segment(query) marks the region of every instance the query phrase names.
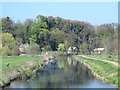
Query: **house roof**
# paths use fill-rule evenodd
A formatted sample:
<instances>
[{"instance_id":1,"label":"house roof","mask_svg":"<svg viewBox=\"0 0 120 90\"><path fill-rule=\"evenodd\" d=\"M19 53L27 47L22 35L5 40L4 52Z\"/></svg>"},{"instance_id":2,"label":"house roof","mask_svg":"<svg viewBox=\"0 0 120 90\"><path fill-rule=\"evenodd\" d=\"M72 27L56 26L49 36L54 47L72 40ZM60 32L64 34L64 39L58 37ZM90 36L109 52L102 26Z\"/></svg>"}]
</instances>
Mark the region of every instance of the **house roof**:
<instances>
[{"instance_id":1,"label":"house roof","mask_svg":"<svg viewBox=\"0 0 120 90\"><path fill-rule=\"evenodd\" d=\"M95 48L94 51L102 51L106 48Z\"/></svg>"}]
</instances>

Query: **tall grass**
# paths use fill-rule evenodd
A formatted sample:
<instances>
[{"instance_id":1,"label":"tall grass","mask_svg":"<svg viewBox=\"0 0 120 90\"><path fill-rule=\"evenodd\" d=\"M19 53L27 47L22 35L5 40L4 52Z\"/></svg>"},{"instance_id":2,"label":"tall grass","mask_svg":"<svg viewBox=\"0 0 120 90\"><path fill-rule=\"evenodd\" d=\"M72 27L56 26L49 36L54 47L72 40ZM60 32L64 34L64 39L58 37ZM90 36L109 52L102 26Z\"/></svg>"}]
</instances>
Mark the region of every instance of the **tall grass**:
<instances>
[{"instance_id":1,"label":"tall grass","mask_svg":"<svg viewBox=\"0 0 120 90\"><path fill-rule=\"evenodd\" d=\"M98 76L104 81L108 82L117 86L118 86L118 67L110 63L105 62L98 60L91 59L80 56L77 57L82 61L80 62L82 62L88 66L90 70L96 74Z\"/></svg>"},{"instance_id":2,"label":"tall grass","mask_svg":"<svg viewBox=\"0 0 120 90\"><path fill-rule=\"evenodd\" d=\"M118 62L118 55L105 54L100 54L102 55L88 55L89 57L93 57L94 58L107 60Z\"/></svg>"}]
</instances>

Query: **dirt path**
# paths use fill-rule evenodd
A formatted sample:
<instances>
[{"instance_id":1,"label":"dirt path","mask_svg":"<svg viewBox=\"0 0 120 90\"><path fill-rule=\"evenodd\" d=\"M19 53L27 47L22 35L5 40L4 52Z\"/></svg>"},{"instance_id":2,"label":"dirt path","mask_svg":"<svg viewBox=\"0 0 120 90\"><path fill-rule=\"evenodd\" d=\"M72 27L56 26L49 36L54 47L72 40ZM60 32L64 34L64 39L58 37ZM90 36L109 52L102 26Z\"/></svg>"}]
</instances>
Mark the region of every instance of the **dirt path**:
<instances>
[{"instance_id":1,"label":"dirt path","mask_svg":"<svg viewBox=\"0 0 120 90\"><path fill-rule=\"evenodd\" d=\"M102 59L98 59L90 57L83 55L78 55L89 59L91 59L98 60L110 63L118 67L120 67L120 63L119 65L117 62L105 60Z\"/></svg>"}]
</instances>

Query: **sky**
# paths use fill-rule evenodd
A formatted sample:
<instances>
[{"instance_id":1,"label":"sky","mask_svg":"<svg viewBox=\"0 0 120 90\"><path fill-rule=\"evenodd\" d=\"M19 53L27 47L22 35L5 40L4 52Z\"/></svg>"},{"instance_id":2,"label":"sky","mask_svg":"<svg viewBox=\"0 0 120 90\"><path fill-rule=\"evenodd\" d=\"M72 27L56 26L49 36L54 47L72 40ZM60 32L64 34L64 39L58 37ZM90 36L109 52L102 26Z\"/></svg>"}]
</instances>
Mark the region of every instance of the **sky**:
<instances>
[{"instance_id":1,"label":"sky","mask_svg":"<svg viewBox=\"0 0 120 90\"><path fill-rule=\"evenodd\" d=\"M22 22L26 20L27 19L35 19L37 15L52 16L56 17L57 16L67 19L76 20L92 23L90 24L94 25L98 25L106 23L117 23L118 21L118 3L116 2L2 2L2 17L4 17L9 16L13 21L17 22L18 20Z\"/></svg>"}]
</instances>

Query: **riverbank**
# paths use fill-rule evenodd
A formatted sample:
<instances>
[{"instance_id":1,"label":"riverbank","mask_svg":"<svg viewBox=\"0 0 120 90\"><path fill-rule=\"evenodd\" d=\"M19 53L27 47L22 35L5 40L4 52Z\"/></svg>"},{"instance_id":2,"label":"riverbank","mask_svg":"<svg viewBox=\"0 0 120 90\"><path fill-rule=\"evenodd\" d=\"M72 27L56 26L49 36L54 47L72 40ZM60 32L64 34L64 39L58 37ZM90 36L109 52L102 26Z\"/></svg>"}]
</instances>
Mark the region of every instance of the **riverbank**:
<instances>
[{"instance_id":1,"label":"riverbank","mask_svg":"<svg viewBox=\"0 0 120 90\"><path fill-rule=\"evenodd\" d=\"M10 84L10 83L18 78L27 79L32 78L30 77L34 77L35 72L38 68L42 68L44 66L44 62L43 61L45 58L46 57L45 55L42 55L38 56L22 56L6 57L2 57L2 68L3 72L1 77L0 75L1 80L0 81L0 86L3 87ZM92 71L93 75L97 77L97 78L101 80L115 85L116 86L118 86L118 67L114 65L111 63L106 62L102 61L89 58L83 56L75 55L75 58L85 65ZM53 56L51 55L55 55L55 56L59 54L57 53L53 53L51 54L51 53L47 55L49 57Z\"/></svg>"},{"instance_id":2,"label":"riverbank","mask_svg":"<svg viewBox=\"0 0 120 90\"><path fill-rule=\"evenodd\" d=\"M2 58L2 74L0 76L0 88L2 88L8 85L13 81L18 78L24 78L28 79L33 76L34 76L34 71L38 68L40 68L43 63L43 56L29 56L25 55L27 56L15 56L7 57L9 56L3 57Z\"/></svg>"},{"instance_id":3,"label":"riverbank","mask_svg":"<svg viewBox=\"0 0 120 90\"><path fill-rule=\"evenodd\" d=\"M113 60L104 59L103 60L101 55L101 59L99 55L99 58L97 58L93 56L87 55L88 56L83 55L79 55L81 56L89 59L97 60L105 62L110 63L118 67L120 67L119 63Z\"/></svg>"},{"instance_id":4,"label":"riverbank","mask_svg":"<svg viewBox=\"0 0 120 90\"><path fill-rule=\"evenodd\" d=\"M75 58L85 65L90 69L94 76L102 81L110 83L116 86L117 88L118 84L118 67L116 66L111 63L106 62L98 60L93 59L86 57L85 57L81 55L77 55L76 57L75 55Z\"/></svg>"},{"instance_id":5,"label":"riverbank","mask_svg":"<svg viewBox=\"0 0 120 90\"><path fill-rule=\"evenodd\" d=\"M109 61L118 62L119 58L118 60L118 55L111 54L113 55L109 54L102 54L100 55L87 55L88 57L98 59Z\"/></svg>"}]
</instances>

